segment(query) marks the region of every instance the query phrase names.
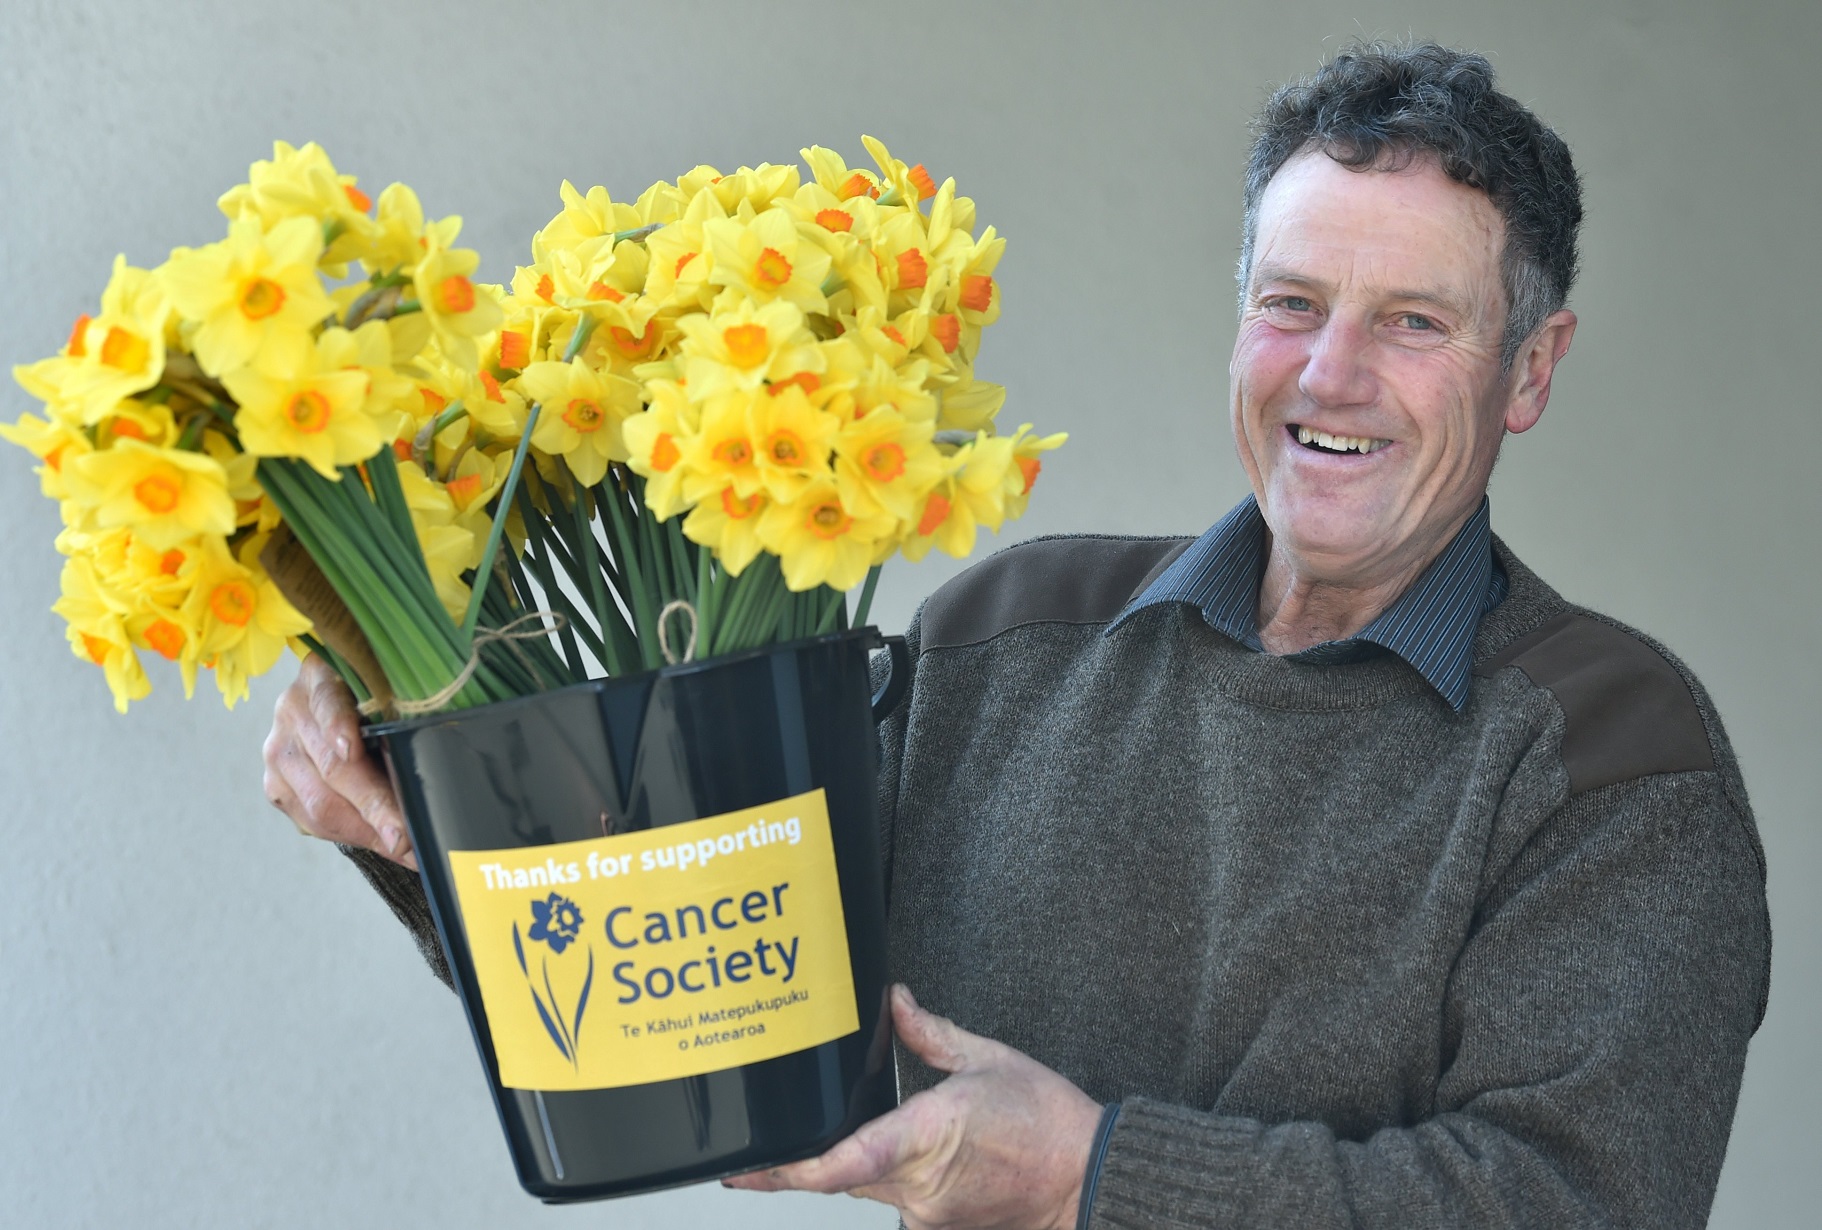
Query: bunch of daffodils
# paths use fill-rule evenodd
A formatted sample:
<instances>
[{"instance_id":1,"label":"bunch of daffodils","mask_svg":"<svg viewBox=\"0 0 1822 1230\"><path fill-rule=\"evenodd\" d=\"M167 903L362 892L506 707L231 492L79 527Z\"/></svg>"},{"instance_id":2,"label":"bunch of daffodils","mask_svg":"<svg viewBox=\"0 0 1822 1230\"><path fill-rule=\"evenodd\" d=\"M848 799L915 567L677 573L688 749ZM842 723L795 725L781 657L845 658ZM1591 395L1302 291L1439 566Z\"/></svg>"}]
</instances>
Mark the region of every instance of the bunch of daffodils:
<instances>
[{"instance_id":1,"label":"bunch of daffodils","mask_svg":"<svg viewBox=\"0 0 1822 1230\"><path fill-rule=\"evenodd\" d=\"M1005 389L974 377L981 332L998 318L1000 237L975 230L973 202L866 138L876 169L852 169L826 148L802 151L809 170L764 164L725 175L704 166L627 202L562 185L563 210L533 237L532 259L505 288L474 282L478 254L455 246L461 219L427 220L413 191L394 183L372 200L317 147L281 144L220 200L227 236L145 271L118 260L96 313L79 318L59 355L14 370L18 382L45 405L0 432L38 457L43 491L62 505L63 614L75 653L103 668L119 709L149 691L142 650L177 662L188 694L205 666L230 705L290 647L324 654L373 708L396 713L476 704L664 663L664 619L685 607L702 656L848 627L846 591L865 582L855 623L863 622L880 564L893 555L969 554L978 532L1021 514L1045 453L1063 438L995 430Z\"/></svg>"}]
</instances>

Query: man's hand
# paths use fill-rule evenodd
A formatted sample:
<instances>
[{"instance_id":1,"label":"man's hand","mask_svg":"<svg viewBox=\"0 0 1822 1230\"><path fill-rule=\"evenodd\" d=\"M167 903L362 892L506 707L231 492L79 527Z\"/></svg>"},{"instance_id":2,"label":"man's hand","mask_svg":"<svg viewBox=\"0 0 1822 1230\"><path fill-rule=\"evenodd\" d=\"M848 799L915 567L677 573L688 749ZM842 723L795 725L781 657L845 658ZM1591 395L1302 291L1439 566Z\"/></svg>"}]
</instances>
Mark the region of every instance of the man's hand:
<instances>
[{"instance_id":1,"label":"man's hand","mask_svg":"<svg viewBox=\"0 0 1822 1230\"><path fill-rule=\"evenodd\" d=\"M306 834L375 851L409 868L417 867L407 832L389 781L364 751L353 696L327 663L314 654L305 660L295 681L280 697L264 748L264 787L268 798Z\"/></svg>"},{"instance_id":2,"label":"man's hand","mask_svg":"<svg viewBox=\"0 0 1822 1230\"><path fill-rule=\"evenodd\" d=\"M895 1205L910 1230L1001 1228L1008 1230L1071 1230L1101 1106L1060 1075L1010 1047L969 1033L919 1007L906 987L892 989L891 1004L896 1035L915 1055L950 1077L865 1126L818 1158L723 1180L726 1186L750 1190L800 1190L847 1193Z\"/></svg>"}]
</instances>

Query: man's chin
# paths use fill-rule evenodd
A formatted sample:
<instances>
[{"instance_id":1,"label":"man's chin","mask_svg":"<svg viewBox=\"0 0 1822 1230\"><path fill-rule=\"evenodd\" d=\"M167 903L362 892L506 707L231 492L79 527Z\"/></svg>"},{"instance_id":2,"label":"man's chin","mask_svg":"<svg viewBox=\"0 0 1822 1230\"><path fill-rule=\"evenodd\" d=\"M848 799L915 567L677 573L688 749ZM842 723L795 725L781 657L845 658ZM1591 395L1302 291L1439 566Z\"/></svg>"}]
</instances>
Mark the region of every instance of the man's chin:
<instances>
[{"instance_id":1,"label":"man's chin","mask_svg":"<svg viewBox=\"0 0 1822 1230\"><path fill-rule=\"evenodd\" d=\"M1361 578L1374 571L1373 564L1394 552L1406 533L1387 509L1350 502L1302 500L1265 511L1272 532L1274 553L1286 552L1302 567L1334 580Z\"/></svg>"}]
</instances>

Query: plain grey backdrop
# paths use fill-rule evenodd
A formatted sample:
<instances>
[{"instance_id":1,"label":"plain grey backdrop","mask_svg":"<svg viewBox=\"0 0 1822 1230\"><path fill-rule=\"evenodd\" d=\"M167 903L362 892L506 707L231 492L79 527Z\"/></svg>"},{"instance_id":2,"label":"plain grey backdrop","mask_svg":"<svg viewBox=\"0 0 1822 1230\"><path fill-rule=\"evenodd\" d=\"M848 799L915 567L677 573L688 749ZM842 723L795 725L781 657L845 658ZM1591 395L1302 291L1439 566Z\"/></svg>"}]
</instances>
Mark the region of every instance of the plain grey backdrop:
<instances>
[{"instance_id":1,"label":"plain grey backdrop","mask_svg":"<svg viewBox=\"0 0 1822 1230\"><path fill-rule=\"evenodd\" d=\"M279 138L318 141L372 193L395 178L415 186L431 214L461 213L490 280L507 279L568 178L627 197L696 163L784 161L812 142L861 158L862 131L957 183L1011 242L1000 272L1005 305L979 368L1011 389L1005 420L1073 433L1007 540L1054 531L1199 532L1244 492L1224 417L1246 121L1269 85L1309 69L1353 35L1418 35L1485 51L1510 91L1566 135L1587 178L1585 273L1573 302L1583 323L1540 428L1511 442L1492 486L1495 529L1562 593L1652 631L1690 662L1715 695L1739 749L1767 849L1776 955L1769 1016L1754 1043L1713 1224L1741 1228L1813 1226L1822 1201L1815 1109L1822 1101L1822 989L1816 619L1822 487L1814 471L1819 106L1814 87L1822 8L1811 0L1467 0L1070 4L348 2L6 0L0 36L0 354L10 365L52 353L99 292L116 251L143 266L222 233L213 201ZM261 797L259 747L288 662L231 715L211 694L185 704L172 671L127 719L115 716L98 673L70 656L55 616L57 517L18 450L3 448L0 467L0 1219L18 1227L620 1226L891 1226L890 1212L848 1200L735 1194L713 1186L604 1205L546 1209L517 1190L455 999L425 973L403 934L332 848L299 838ZM877 613L894 629L954 567L942 562L889 568ZM7 383L0 420L32 407Z\"/></svg>"}]
</instances>

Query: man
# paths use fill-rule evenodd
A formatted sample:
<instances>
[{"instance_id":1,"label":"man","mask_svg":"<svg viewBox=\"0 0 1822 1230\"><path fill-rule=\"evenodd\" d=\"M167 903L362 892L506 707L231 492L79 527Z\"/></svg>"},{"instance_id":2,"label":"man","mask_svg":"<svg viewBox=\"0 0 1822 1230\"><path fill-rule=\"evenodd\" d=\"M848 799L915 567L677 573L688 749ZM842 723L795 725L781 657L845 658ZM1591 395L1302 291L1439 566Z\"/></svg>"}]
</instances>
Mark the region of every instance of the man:
<instances>
[{"instance_id":1,"label":"man","mask_svg":"<svg viewBox=\"0 0 1822 1230\"><path fill-rule=\"evenodd\" d=\"M1536 424L1577 323L1564 305L1574 273L1580 185L1563 142L1494 86L1484 58L1420 46L1356 48L1276 95L1261 114L1247 184L1231 426L1254 494L1199 540L1074 537L1033 541L1000 553L937 592L913 621L914 687L884 731L883 797L894 971L948 1021L894 992L906 1103L818 1159L730 1181L734 1186L849 1191L894 1203L912 1226L1699 1226L1707 1218L1749 1039L1764 1011L1769 951L1762 855L1735 761L1708 698L1680 664L1638 634L1562 600L1490 535L1485 490L1504 435ZM281 704L268 754L273 797L311 831L368 848L404 848L384 784L358 757L345 697L310 667ZM367 870L406 915L422 918L411 881L369 857Z\"/></svg>"}]
</instances>

